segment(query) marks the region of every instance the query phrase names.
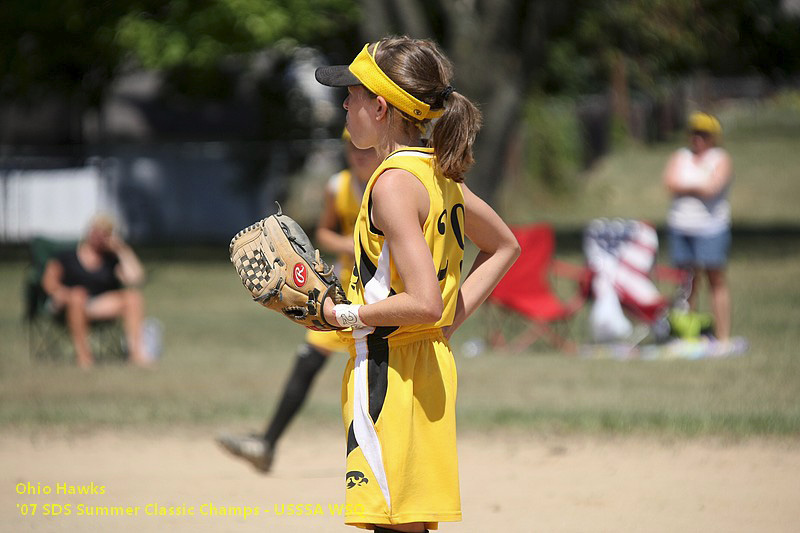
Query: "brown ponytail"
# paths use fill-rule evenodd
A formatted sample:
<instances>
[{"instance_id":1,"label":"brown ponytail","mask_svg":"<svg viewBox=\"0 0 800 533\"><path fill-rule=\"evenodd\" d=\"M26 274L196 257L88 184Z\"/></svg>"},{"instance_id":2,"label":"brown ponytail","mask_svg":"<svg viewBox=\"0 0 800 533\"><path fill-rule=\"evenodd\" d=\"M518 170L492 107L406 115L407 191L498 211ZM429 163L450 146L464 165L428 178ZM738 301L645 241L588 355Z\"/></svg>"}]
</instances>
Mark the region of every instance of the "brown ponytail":
<instances>
[{"instance_id":1,"label":"brown ponytail","mask_svg":"<svg viewBox=\"0 0 800 533\"><path fill-rule=\"evenodd\" d=\"M406 37L390 37L379 41L375 55L377 64L396 84L418 99L430 105L432 109L443 109L443 115L434 121L429 145L434 148L438 170L447 178L462 183L464 175L473 163L473 144L482 123L481 113L470 100L449 86L453 75L453 65L433 41L413 39ZM427 120L420 121L397 111L410 126L425 130L431 121Z\"/></svg>"},{"instance_id":2,"label":"brown ponytail","mask_svg":"<svg viewBox=\"0 0 800 533\"><path fill-rule=\"evenodd\" d=\"M437 159L437 165L444 176L459 182L464 181L464 175L474 162L473 147L477 133L482 123L481 113L471 101L460 93L454 91L445 102L444 113L434 124L431 140Z\"/></svg>"}]
</instances>

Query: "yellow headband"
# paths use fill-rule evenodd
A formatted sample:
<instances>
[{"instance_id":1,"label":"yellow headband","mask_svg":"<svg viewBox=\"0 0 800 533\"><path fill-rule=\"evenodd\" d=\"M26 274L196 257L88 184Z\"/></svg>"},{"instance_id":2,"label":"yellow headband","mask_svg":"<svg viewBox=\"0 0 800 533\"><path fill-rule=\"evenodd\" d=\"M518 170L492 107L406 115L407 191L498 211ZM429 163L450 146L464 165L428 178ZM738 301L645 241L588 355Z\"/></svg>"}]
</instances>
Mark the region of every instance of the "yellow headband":
<instances>
[{"instance_id":1,"label":"yellow headband","mask_svg":"<svg viewBox=\"0 0 800 533\"><path fill-rule=\"evenodd\" d=\"M371 55L368 49L368 43L349 66L349 69L365 87L375 94L383 97L392 105L409 116L421 120L440 117L443 113L443 109L431 110L429 105L419 100L400 87L383 72L375 61L374 54L377 49L377 43Z\"/></svg>"}]
</instances>

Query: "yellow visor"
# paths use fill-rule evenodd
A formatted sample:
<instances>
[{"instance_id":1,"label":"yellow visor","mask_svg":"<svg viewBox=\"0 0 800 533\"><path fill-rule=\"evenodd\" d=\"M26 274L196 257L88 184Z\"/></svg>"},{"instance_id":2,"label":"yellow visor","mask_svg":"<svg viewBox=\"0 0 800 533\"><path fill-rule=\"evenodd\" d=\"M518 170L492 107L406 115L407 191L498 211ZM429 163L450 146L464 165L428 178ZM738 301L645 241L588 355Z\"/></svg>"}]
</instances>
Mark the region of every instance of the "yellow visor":
<instances>
[{"instance_id":1,"label":"yellow visor","mask_svg":"<svg viewBox=\"0 0 800 533\"><path fill-rule=\"evenodd\" d=\"M362 84L373 93L386 99L390 104L409 116L421 120L440 117L443 113L443 109L432 110L429 105L419 100L400 87L383 72L377 64L374 57L375 49L370 55L368 43L346 69L342 66L318 68L316 72L316 78L320 83L330 86L344 86Z\"/></svg>"}]
</instances>

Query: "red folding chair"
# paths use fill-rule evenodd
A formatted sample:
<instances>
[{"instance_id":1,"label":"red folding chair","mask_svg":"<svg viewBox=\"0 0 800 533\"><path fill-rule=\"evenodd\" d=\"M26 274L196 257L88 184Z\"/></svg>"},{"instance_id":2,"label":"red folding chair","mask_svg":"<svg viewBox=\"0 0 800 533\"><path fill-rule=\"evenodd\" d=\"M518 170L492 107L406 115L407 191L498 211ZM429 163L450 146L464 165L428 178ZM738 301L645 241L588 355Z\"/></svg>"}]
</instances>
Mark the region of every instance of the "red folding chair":
<instances>
[{"instance_id":1,"label":"red folding chair","mask_svg":"<svg viewBox=\"0 0 800 533\"><path fill-rule=\"evenodd\" d=\"M552 227L545 224L511 228L521 247L521 254L513 266L489 296L490 307L500 310L500 316L490 320L488 342L495 348L507 347L515 351L524 350L541 339L561 351L577 352L576 343L568 338L564 331L571 329L571 321L585 303L591 272L586 268L554 260L555 239ZM571 298L565 301L557 294L550 281L556 278L568 278L575 287ZM509 317L515 315L523 319L523 330L514 334L511 339L506 339Z\"/></svg>"}]
</instances>

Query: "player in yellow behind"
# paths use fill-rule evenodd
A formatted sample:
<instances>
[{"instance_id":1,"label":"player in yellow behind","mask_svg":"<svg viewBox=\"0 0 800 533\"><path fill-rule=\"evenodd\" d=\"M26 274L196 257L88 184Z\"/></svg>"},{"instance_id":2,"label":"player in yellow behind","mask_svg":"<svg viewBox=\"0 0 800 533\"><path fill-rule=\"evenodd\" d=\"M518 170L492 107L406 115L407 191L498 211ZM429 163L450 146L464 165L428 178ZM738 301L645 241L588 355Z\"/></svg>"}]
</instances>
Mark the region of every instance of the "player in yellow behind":
<instances>
[{"instance_id":1,"label":"player in yellow behind","mask_svg":"<svg viewBox=\"0 0 800 533\"><path fill-rule=\"evenodd\" d=\"M275 411L264 432L247 435L222 434L216 439L223 449L253 465L259 471L265 473L270 471L278 442L287 427L303 405L315 378L331 354L338 352L347 352L347 343L334 331L329 332L309 331L303 345L299 347L293 367ZM332 175L326 186L323 209L318 220L315 236L317 244L324 250L337 256L337 276L346 282L352 273L354 252L353 231L366 184L379 162L376 152L372 148L363 149L355 148L346 130L343 137L348 168Z\"/></svg>"}]
</instances>

